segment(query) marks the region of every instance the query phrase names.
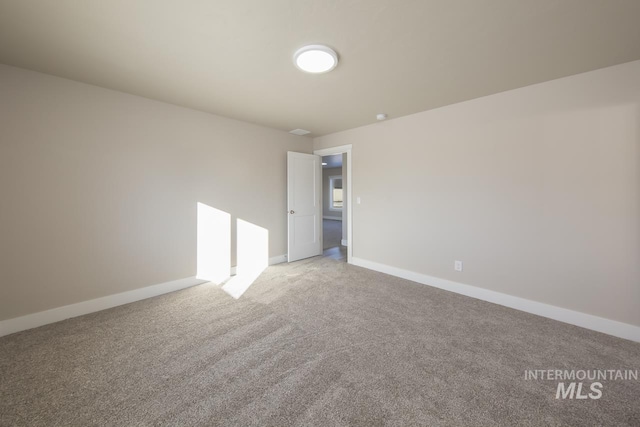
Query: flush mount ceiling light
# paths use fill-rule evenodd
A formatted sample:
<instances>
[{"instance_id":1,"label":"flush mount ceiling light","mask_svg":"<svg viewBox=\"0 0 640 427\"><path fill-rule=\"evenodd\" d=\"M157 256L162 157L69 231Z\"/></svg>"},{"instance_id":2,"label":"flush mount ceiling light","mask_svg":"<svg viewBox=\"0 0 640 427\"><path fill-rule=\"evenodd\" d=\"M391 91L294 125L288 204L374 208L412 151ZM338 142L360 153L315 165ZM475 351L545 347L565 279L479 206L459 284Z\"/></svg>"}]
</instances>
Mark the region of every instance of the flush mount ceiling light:
<instances>
[{"instance_id":1,"label":"flush mount ceiling light","mask_svg":"<svg viewBox=\"0 0 640 427\"><path fill-rule=\"evenodd\" d=\"M300 136L305 135L311 133L310 131L303 129L298 129L300 128L289 131L289 133Z\"/></svg>"},{"instance_id":2,"label":"flush mount ceiling light","mask_svg":"<svg viewBox=\"0 0 640 427\"><path fill-rule=\"evenodd\" d=\"M319 74L328 72L334 69L337 65L338 61L338 57L335 51L328 47L323 45L309 45L301 48L296 51L293 58L295 66L303 71L310 73Z\"/></svg>"}]
</instances>

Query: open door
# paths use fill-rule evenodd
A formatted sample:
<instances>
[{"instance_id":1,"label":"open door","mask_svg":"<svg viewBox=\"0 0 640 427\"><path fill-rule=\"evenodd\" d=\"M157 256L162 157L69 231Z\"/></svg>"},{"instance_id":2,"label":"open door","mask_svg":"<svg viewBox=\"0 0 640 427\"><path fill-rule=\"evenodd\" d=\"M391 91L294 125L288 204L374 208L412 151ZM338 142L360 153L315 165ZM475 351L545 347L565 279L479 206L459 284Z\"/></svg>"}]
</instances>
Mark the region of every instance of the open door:
<instances>
[{"instance_id":1,"label":"open door","mask_svg":"<svg viewBox=\"0 0 640 427\"><path fill-rule=\"evenodd\" d=\"M288 261L290 262L322 254L322 217L321 194L321 156L294 152L288 152L287 163L288 207Z\"/></svg>"}]
</instances>

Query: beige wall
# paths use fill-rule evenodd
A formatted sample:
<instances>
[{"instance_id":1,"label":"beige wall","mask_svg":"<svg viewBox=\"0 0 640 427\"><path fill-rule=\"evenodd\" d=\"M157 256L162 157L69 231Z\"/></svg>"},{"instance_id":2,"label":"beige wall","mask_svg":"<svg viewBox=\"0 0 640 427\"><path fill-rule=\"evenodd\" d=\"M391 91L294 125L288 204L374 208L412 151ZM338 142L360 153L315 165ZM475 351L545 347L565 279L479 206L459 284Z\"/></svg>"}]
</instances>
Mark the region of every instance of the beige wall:
<instances>
[{"instance_id":1,"label":"beige wall","mask_svg":"<svg viewBox=\"0 0 640 427\"><path fill-rule=\"evenodd\" d=\"M286 253L286 151L311 152L311 139L55 77L0 65L0 320L6 319L107 295L196 275L196 202L202 202L230 213L233 219L242 218L269 230L269 252L272 257Z\"/></svg>"},{"instance_id":2,"label":"beige wall","mask_svg":"<svg viewBox=\"0 0 640 427\"><path fill-rule=\"evenodd\" d=\"M361 197L361 205L353 204L353 253L355 257L640 326L640 61L626 64L490 96L314 139L314 150L353 143L353 197ZM454 260L464 261L464 272L454 272Z\"/></svg>"},{"instance_id":3,"label":"beige wall","mask_svg":"<svg viewBox=\"0 0 640 427\"><path fill-rule=\"evenodd\" d=\"M329 209L330 201L330 176L342 176L342 168L323 168L323 217L333 217L341 219L342 217L342 211L333 211Z\"/></svg>"}]
</instances>

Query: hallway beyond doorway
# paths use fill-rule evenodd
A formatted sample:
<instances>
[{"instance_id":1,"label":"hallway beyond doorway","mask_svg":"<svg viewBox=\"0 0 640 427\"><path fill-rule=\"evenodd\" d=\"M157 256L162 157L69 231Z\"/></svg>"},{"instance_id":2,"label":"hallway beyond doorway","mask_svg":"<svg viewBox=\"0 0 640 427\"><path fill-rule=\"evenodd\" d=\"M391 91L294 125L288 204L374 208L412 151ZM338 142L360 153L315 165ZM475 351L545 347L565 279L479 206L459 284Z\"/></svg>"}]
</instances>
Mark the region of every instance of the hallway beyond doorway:
<instances>
[{"instance_id":1,"label":"hallway beyond doorway","mask_svg":"<svg viewBox=\"0 0 640 427\"><path fill-rule=\"evenodd\" d=\"M336 220L323 219L323 256L342 261L346 261L347 248L341 245L342 233L342 221Z\"/></svg>"}]
</instances>

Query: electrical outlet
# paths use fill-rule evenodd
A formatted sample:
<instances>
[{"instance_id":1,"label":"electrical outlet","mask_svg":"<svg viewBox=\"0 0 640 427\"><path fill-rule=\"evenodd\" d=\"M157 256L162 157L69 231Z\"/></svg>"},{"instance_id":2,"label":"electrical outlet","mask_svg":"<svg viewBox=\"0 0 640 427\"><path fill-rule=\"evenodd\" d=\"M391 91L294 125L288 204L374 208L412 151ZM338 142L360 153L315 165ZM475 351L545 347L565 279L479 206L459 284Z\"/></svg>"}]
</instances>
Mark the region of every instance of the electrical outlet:
<instances>
[{"instance_id":1,"label":"electrical outlet","mask_svg":"<svg viewBox=\"0 0 640 427\"><path fill-rule=\"evenodd\" d=\"M455 271L462 272L463 270L463 262L458 260L457 259L454 263L454 267Z\"/></svg>"}]
</instances>

